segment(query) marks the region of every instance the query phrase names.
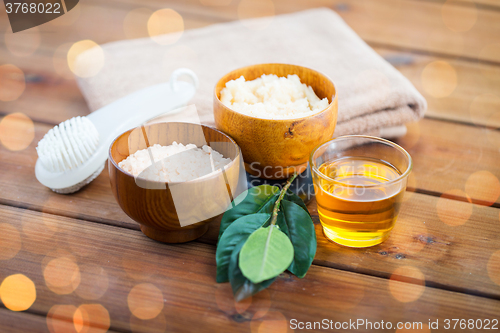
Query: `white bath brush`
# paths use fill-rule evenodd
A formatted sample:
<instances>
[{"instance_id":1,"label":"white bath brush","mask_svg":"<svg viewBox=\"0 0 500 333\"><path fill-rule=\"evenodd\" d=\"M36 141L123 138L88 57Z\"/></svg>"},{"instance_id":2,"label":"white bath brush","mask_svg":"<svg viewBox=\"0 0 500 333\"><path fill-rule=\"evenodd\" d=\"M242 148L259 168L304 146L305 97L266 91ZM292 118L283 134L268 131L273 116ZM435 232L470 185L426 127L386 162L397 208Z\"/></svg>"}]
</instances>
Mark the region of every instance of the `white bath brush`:
<instances>
[{"instance_id":1,"label":"white bath brush","mask_svg":"<svg viewBox=\"0 0 500 333\"><path fill-rule=\"evenodd\" d=\"M103 170L108 154L109 146L118 135L132 128L136 127L157 116L171 112L187 104L194 95L198 84L197 76L191 70L182 68L173 72L169 82L164 83L145 88L120 99L84 117L75 117L61 123L50 130L40 141L37 148L38 158L35 168L35 175L40 183L58 193L74 193L95 179ZM176 80L181 75L187 75L191 78L192 83Z\"/></svg>"}]
</instances>

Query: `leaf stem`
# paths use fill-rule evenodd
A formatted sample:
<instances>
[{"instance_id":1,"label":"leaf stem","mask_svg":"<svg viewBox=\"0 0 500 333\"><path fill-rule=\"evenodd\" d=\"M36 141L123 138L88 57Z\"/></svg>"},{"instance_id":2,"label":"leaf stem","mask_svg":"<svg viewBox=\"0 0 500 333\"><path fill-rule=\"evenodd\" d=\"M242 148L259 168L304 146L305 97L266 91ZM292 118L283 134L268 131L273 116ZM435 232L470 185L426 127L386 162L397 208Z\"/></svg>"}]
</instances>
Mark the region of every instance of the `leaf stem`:
<instances>
[{"instance_id":1,"label":"leaf stem","mask_svg":"<svg viewBox=\"0 0 500 333\"><path fill-rule=\"evenodd\" d=\"M280 203L284 196L294 180L297 176L297 172L293 172L295 173L288 179L286 184L282 189L278 198L274 205L271 222L270 221L270 225L275 225L277 221L278 214Z\"/></svg>"}]
</instances>

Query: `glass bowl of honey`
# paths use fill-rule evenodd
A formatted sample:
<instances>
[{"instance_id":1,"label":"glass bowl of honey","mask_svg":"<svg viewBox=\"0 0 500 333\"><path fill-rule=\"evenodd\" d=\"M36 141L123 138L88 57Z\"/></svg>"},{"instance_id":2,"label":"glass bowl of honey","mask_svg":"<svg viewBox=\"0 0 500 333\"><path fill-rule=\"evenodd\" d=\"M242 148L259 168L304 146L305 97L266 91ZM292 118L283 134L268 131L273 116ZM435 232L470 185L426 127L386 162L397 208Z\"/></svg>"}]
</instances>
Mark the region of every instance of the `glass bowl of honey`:
<instances>
[{"instance_id":1,"label":"glass bowl of honey","mask_svg":"<svg viewBox=\"0 0 500 333\"><path fill-rule=\"evenodd\" d=\"M346 246L360 248L376 245L387 239L396 222L406 188L407 180L412 168L412 159L408 152L398 145L390 141L376 137L357 135L350 135L336 138L319 146L312 151L310 158L310 163L318 209L319 217L326 237L336 243Z\"/></svg>"}]
</instances>

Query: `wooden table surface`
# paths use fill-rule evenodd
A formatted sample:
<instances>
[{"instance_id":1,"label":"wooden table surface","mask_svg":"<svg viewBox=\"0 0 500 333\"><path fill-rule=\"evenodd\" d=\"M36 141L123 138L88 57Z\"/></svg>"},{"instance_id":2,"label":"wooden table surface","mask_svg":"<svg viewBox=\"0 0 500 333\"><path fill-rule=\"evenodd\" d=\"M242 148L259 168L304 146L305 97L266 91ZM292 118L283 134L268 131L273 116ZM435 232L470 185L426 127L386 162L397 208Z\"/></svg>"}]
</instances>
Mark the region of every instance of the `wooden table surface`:
<instances>
[{"instance_id":1,"label":"wooden table surface","mask_svg":"<svg viewBox=\"0 0 500 333\"><path fill-rule=\"evenodd\" d=\"M335 322L364 321L392 323L392 329L379 329L394 333L398 322L423 322L422 332L459 331L481 331L470 326L500 318L500 36L500 2L493 0L460 1L418 0L184 0L180 1L138 0L84 0L72 11L55 21L13 36L4 10L0 10L0 43L0 65L11 64L18 68L0 66L0 244L0 297L3 301L0 311L1 332L223 332L285 332L294 330L289 321L306 322L329 320ZM406 76L427 99L429 108L425 118L408 126L408 133L396 141L409 151L414 160L414 168L398 222L390 238L381 245L364 249L344 248L326 240L321 230L314 201L308 205L315 223L318 242L316 257L306 277L299 279L287 273L282 274L272 286L246 302L234 304L229 284L216 284L215 246L218 224L213 224L207 234L197 241L179 245L160 244L145 237L137 225L121 211L111 193L107 171L103 172L93 183L74 195L56 195L35 180L36 144L52 126L73 116L89 114L88 108L65 61L67 49L76 41L90 39L100 44L112 41L147 36L146 21L154 10L171 7L183 17L185 30L239 19L238 12L252 16L287 13L320 6L332 8L372 47ZM469 327L457 325L445 331L445 319L464 319ZM31 118L20 125L7 115L20 112ZM17 303L32 303L26 311L12 311ZM17 70L25 75L3 75ZM428 324L439 320L439 329ZM357 331L373 331L361 325Z\"/></svg>"}]
</instances>

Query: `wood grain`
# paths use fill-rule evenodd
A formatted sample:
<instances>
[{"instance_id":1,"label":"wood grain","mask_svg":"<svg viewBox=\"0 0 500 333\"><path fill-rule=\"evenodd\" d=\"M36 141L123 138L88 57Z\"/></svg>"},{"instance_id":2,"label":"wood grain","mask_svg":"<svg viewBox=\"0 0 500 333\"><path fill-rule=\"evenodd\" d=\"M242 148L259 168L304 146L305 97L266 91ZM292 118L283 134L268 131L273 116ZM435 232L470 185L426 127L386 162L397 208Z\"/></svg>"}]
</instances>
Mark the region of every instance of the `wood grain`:
<instances>
[{"instance_id":1,"label":"wood grain","mask_svg":"<svg viewBox=\"0 0 500 333\"><path fill-rule=\"evenodd\" d=\"M426 117L456 121L496 128L500 128L500 114L497 113L500 108L500 97L497 93L500 89L500 66L476 63L457 59L445 59L437 56L416 54L375 47L376 51L399 70L417 89L426 99L428 103L428 109L426 113ZM423 85L422 74L426 67L437 62L446 62L456 74L456 81L452 80L441 72L437 71L431 75L434 85ZM434 91L435 87L450 85L454 87L448 96L436 97Z\"/></svg>"},{"instance_id":2,"label":"wood grain","mask_svg":"<svg viewBox=\"0 0 500 333\"><path fill-rule=\"evenodd\" d=\"M473 9L460 5L451 5L457 10L452 12L452 19L459 22L475 18L474 23L470 29L464 32L454 32L447 27L442 18L442 4L434 2L399 0L383 0L374 2L369 0L350 0L346 1L336 0L288 1L274 1L275 14L284 14L316 7L328 7L337 11L346 22L366 41L374 46L389 46L399 49L405 49L423 52L432 52L453 57L463 57L473 60L477 59L490 62L500 62L500 57L494 52L483 51L487 46L498 42L496 37L500 29L500 11L479 8ZM124 1L116 0L111 1L103 8L102 3L92 0L79 5L82 11L71 26L88 38L100 44L126 38L123 29L123 22L128 12L134 8L146 7L154 10L162 8L172 8L178 11L184 18L185 29L199 28L217 22L238 20L238 2L234 1L226 6L201 6L197 0L164 3L154 0L146 1L128 0ZM50 38L44 39L41 48L47 52L51 52L64 43L73 42L70 30L58 27L55 23L39 26L42 33L50 33ZM1 16L0 24L7 28L8 24L6 16ZM253 11L259 17L259 8L257 3ZM101 29L104 24L107 29Z\"/></svg>"},{"instance_id":3,"label":"wood grain","mask_svg":"<svg viewBox=\"0 0 500 333\"><path fill-rule=\"evenodd\" d=\"M500 234L497 230L498 218L498 209L473 205L467 202L462 202L444 198L440 199L430 196L406 191L400 214L388 240L379 245L363 249L348 248L329 241L323 233L319 220L315 198L307 205L315 223L318 246L313 264L387 278L400 266L408 265L418 268L426 277L426 283L431 286L500 299L500 286L491 281L486 269L488 261L500 242ZM199 241L215 244L218 236L218 223L214 223L206 234Z\"/></svg>"},{"instance_id":4,"label":"wood grain","mask_svg":"<svg viewBox=\"0 0 500 333\"><path fill-rule=\"evenodd\" d=\"M466 192L469 198L464 194L454 196L466 200L472 199L476 203L484 205L490 205L494 202L499 203L500 186L498 182L500 171L497 166L499 158L500 131L428 119L424 119L419 122L408 125L408 134L394 141L406 148L414 160L414 167L408 187L426 192L432 192L436 195L457 189ZM476 183L474 180L477 175L480 179ZM482 171L486 171L484 178Z\"/></svg>"},{"instance_id":5,"label":"wood grain","mask_svg":"<svg viewBox=\"0 0 500 333\"><path fill-rule=\"evenodd\" d=\"M498 0L474 0L475 5L484 9L489 10L497 10L500 4L499 4ZM455 4L458 5L464 5L466 6L470 5L470 2L462 0L456 0ZM447 1L445 0L426 0L428 1L435 2L439 4L443 4Z\"/></svg>"},{"instance_id":6,"label":"wood grain","mask_svg":"<svg viewBox=\"0 0 500 333\"><path fill-rule=\"evenodd\" d=\"M284 320L350 320L361 316L372 321L424 321L448 318L494 318L500 311L499 288L488 275L488 261L494 251L499 251L498 214L500 205L496 180L500 177L498 166L500 142L499 121L495 116L500 104L497 99L483 97L497 95L500 56L484 48L498 41L500 11L496 10L497 1L477 0L476 22L469 31L454 33L444 25L441 8L443 1L355 0L340 1L314 0L306 2L274 0L276 14L323 6L335 9L358 34L404 74L429 100L428 116L490 127L486 128L428 119L409 125L409 134L397 141L413 155L416 164L409 188L421 193L407 192L399 221L390 239L377 247L360 251L340 247L325 240L317 223L318 251L314 264L304 280L285 274L268 290L254 297L250 306L234 305L228 285L215 284L214 244L218 230L216 222L199 242L173 246L156 243L141 234L137 225L124 214L112 196L106 170L89 186L75 195L60 196L41 186L34 177L35 144L51 126L35 122L35 138L28 149L18 152L7 151L0 143L0 202L21 208L0 206L0 221L14 227L21 239L21 249L14 258L1 261L0 278L20 272L34 280L39 297L28 312L18 313L0 307L0 331L5 332L47 332L46 317L54 305L99 303L110 312L111 330L143 332L184 331L257 332L273 322L284 325ZM11 54L5 43L20 49L31 47L20 38L13 42L0 37L0 62L18 65L26 73L27 87L23 95L15 102L0 102L0 114L22 111L41 123L55 124L73 116L87 114L87 107L74 81L56 73L53 63L54 51L63 44L89 38L100 43L124 39L123 20L130 10L140 7L176 9L183 16L186 29L237 19L237 0L224 7L202 6L203 1L111 0L106 2L87 0L75 23L65 26L50 23L40 27L42 44L32 56L22 57ZM65 295L56 294L45 284L43 271L51 259L67 257L79 266L81 281L75 291ZM149 282L161 291L164 301L160 315L151 320L140 320L132 315L126 299L134 286ZM434 61L446 61L456 71L457 87L447 96L438 99L422 83L422 71ZM62 311L59 320L73 331L73 311ZM465 20L475 11L458 3L457 18ZM0 11L0 28L6 31L8 24L5 12ZM5 228L0 238L16 239L11 228ZM413 295L419 299L404 304L396 299L407 300ZM313 202L308 206L318 223ZM147 36L143 25L136 33ZM153 296L143 300L155 303ZM390 277L405 282L391 282Z\"/></svg>"},{"instance_id":7,"label":"wood grain","mask_svg":"<svg viewBox=\"0 0 500 333\"><path fill-rule=\"evenodd\" d=\"M500 62L500 56L493 53L480 53L487 46L498 41L496 37L500 28L500 11L477 8L470 8L461 4L452 5L452 21L464 22L475 17L473 27L464 32L457 33L449 29L445 24L442 18L442 4L435 2L399 0L383 0L379 1L363 0L313 0L305 2L298 0L291 1L283 0L273 1L276 14L284 14L319 7L327 7L337 11L347 24L366 41L372 44L391 46L399 49L404 48L417 51L432 52L454 57L464 57L489 61ZM220 21L230 21L239 19L238 14L238 8L239 2L233 1L225 6L209 6L201 7L198 1L194 0L166 4L156 0L143 1L133 0L112 0L115 7L129 6L129 8L146 6L153 9L164 7L176 8L182 15L203 14L204 19L209 16ZM255 17L262 16L263 12L258 2L254 2L253 12ZM249 3L247 9L253 6Z\"/></svg>"},{"instance_id":8,"label":"wood grain","mask_svg":"<svg viewBox=\"0 0 500 333\"><path fill-rule=\"evenodd\" d=\"M8 310L4 308L0 308L0 328L2 332L7 333L31 332L34 333L50 333L50 332L46 324L46 317L30 313L22 312L15 312Z\"/></svg>"},{"instance_id":9,"label":"wood grain","mask_svg":"<svg viewBox=\"0 0 500 333\"><path fill-rule=\"evenodd\" d=\"M374 43L375 50L384 56L402 72L417 88L429 102L428 115L437 118L455 120L496 127L500 127L500 121L496 111L500 106L500 97L495 95L500 87L500 67L492 64L457 59L458 54L450 58L444 58L437 55L427 55L395 50L378 46L381 43ZM88 109L74 81L65 79L55 72L53 61L54 50L46 51L40 50L35 53L37 61L30 61L30 57L20 57L10 54L7 49L1 49L0 60L4 63L12 63L21 68L27 76L27 87L22 97L13 102L0 102L0 112L5 114L11 112L23 112L34 119L44 122L58 123L73 116L88 114ZM432 95L433 87L422 85L422 73L425 67L436 61L446 61L456 73L456 87L448 96L437 98ZM431 37L425 38L428 43L442 45L447 42L446 50L461 53L464 46L460 38L426 32ZM213 15L218 14L210 12L213 8L194 7L188 3L176 8L183 11L194 20L203 20L203 9ZM57 54L58 71L71 78L72 74L64 63L64 54ZM110 9L114 12L134 9L134 5L121 2ZM433 80L439 85L454 84L446 81L446 77L435 73ZM119 29L109 33L114 35L109 40L124 39L123 31ZM47 32L44 36L51 36L50 40L58 39L57 34ZM414 29L419 32L427 26L421 26ZM145 4L155 5L154 1ZM59 90L63 93L54 93Z\"/></svg>"},{"instance_id":10,"label":"wood grain","mask_svg":"<svg viewBox=\"0 0 500 333\"><path fill-rule=\"evenodd\" d=\"M8 310L4 308L0 308L0 328L3 333L17 333L21 332L38 333L55 333L59 332L72 333L77 332L74 327L74 323L67 318L52 318L50 319L53 331L50 331L47 324L47 318L45 314L34 313L30 312L16 312ZM86 326L82 328L89 332L104 332L103 330L97 329L94 327ZM106 332L112 333L117 332L111 329ZM55 325L56 330L53 329Z\"/></svg>"},{"instance_id":11,"label":"wood grain","mask_svg":"<svg viewBox=\"0 0 500 333\"><path fill-rule=\"evenodd\" d=\"M500 132L492 130L428 119L424 119L409 127L409 133L397 142L409 151L414 161L414 168L410 179L409 188L440 194L450 190L457 189L464 191L469 177L477 171L485 170L500 178L498 166L498 144L500 140ZM10 204L85 219L114 224L118 221L127 227L136 228L135 224L120 210L112 196L106 170L88 186L71 196L56 195L38 183L34 174L34 167L37 157L35 149L37 143L52 126L35 124L35 138L28 148L19 152L12 152L1 146L0 169L4 171L0 175L0 201ZM480 203L488 193L473 191L468 195ZM464 200L465 194L458 198ZM498 197L494 201L499 202Z\"/></svg>"},{"instance_id":12,"label":"wood grain","mask_svg":"<svg viewBox=\"0 0 500 333\"><path fill-rule=\"evenodd\" d=\"M324 317L336 321L357 320L356 313L371 321L424 321L437 318L494 318L500 309L500 302L488 299L423 286L424 281L419 279L404 282L401 277L394 276L392 281L314 265L303 280L284 274L267 290L254 297L248 307L241 304L236 308L227 284L216 284L215 279L215 246L198 243L167 245L152 241L137 231L114 227L9 207L0 206L0 218L14 227L21 236L22 248L13 259L4 261L0 269L0 277L20 272L33 280L37 289L37 298L29 311L44 315L56 304L99 304L108 310L112 330L130 330L130 324L138 322L132 313L145 317L159 312L158 319L145 320L142 332L155 332L154 328L170 331L224 332L249 331L252 327L271 324L267 321L281 319L281 325L293 318L303 321L321 321ZM60 285L80 273L81 282L72 284L63 294L51 284L51 272L58 272ZM59 320L73 321L72 311L60 312ZM97 327L103 318L89 317L89 322ZM134 303L149 307L139 313ZM133 287L147 292L140 294L132 292ZM105 278L108 282L93 285L91 281L102 281ZM188 321L178 318L197 318Z\"/></svg>"},{"instance_id":13,"label":"wood grain","mask_svg":"<svg viewBox=\"0 0 500 333\"><path fill-rule=\"evenodd\" d=\"M424 88L422 82L422 72L426 66L436 61L444 61L439 57L415 54L383 48L376 47L375 50L398 69L426 98L429 106L426 115L434 118L451 120L499 128L500 124L500 118L496 112L500 107L500 97L496 95L500 88L500 81L494 78L500 76L500 66L474 63L455 59L446 61L456 71L457 81L456 87L449 96L438 98L431 95L430 87ZM48 123L57 124L71 117L88 114L89 110L74 79L66 79L55 72L52 56L38 55L36 63L25 58L13 56L5 50L0 50L0 62L14 64L22 69L27 78L26 88L22 96L14 102L0 102L0 114L6 114L14 112L23 112L34 120ZM447 84L446 79L436 73L434 80L438 83Z\"/></svg>"},{"instance_id":14,"label":"wood grain","mask_svg":"<svg viewBox=\"0 0 500 333\"><path fill-rule=\"evenodd\" d=\"M127 35L125 34L124 23L126 17L130 10L126 10L117 6L112 7L106 6L106 3L101 2L91 3L86 1L78 4L79 9L70 14L76 16L73 21L63 22L60 21L66 18L62 17L37 27L42 42L37 49L37 53L41 53L53 55L57 48L68 43L70 45L80 40L90 39L99 44L102 44L119 40L127 39ZM193 29L203 27L217 22L218 20L208 16L195 16L186 15L183 19L184 29ZM3 43L7 46L17 49L21 49L26 46L27 39L21 38L10 38L7 43L4 38ZM0 27L4 31L9 30L9 22L7 17L3 11L0 17ZM147 30L147 17L141 23L145 26L140 26L139 29L144 35L136 37L148 37ZM146 7L143 5L139 4L133 8Z\"/></svg>"},{"instance_id":15,"label":"wood grain","mask_svg":"<svg viewBox=\"0 0 500 333\"><path fill-rule=\"evenodd\" d=\"M498 209L483 207L456 201L456 217L449 208L442 210L446 216L459 220L471 213L464 226L452 228L442 221L438 213L438 203L445 199L412 192L408 192L398 224L402 230L378 247L360 251L340 248L324 240L321 229L317 227L319 243L317 262L322 265L362 272L387 277L397 266L409 261L428 275L431 283L451 289L490 295L500 295L500 291L489 279L484 265L498 242ZM414 170L409 185L422 191L439 192L457 188L464 190L468 176L480 169L498 173L494 149L486 150L478 140L484 129L425 119L420 122L418 136L413 132L399 142L409 149L415 162ZM57 195L38 183L34 176L35 152L33 146L24 151L16 153L1 148L0 168L7 171L0 174L0 202L34 210L77 218L138 230L138 226L120 208L113 197L106 171L83 190L72 195ZM200 240L214 245L218 232L218 224L211 224L207 236ZM454 261L442 258L461 259L474 275L464 274L465 269ZM37 138L42 135L47 126L37 125ZM338 257L331 254L339 250L343 255ZM316 217L314 202L309 205ZM470 260L470 253L474 253L477 260ZM466 200L464 196L452 198ZM429 261L437 265L428 266ZM462 191L457 194L466 196ZM452 133L455 128L458 134ZM425 238L426 233L430 239Z\"/></svg>"}]
</instances>

